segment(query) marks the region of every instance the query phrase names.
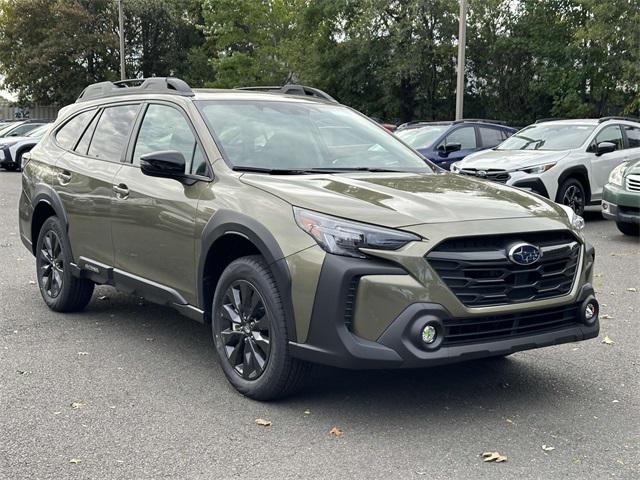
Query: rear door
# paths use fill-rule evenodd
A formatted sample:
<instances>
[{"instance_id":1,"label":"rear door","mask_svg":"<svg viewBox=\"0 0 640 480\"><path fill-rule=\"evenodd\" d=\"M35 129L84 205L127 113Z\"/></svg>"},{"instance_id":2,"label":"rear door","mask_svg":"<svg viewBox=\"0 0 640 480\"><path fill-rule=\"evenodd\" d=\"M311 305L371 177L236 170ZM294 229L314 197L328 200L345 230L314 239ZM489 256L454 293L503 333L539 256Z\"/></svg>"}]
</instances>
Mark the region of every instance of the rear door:
<instances>
[{"instance_id":1,"label":"rear door","mask_svg":"<svg viewBox=\"0 0 640 480\"><path fill-rule=\"evenodd\" d=\"M168 287L192 304L196 303L195 219L198 200L204 188L208 188L208 167L201 145L190 122L182 109L176 105L158 102L148 104L138 128L137 135L130 148L129 159L117 175L114 183L119 192L114 199L112 228L115 251L115 266L121 273L138 282ZM200 176L204 181L188 185L173 179L146 176L140 171L139 164L140 156L150 152L172 150L181 152L187 161L186 173ZM174 301L179 297L171 294Z\"/></svg>"},{"instance_id":2,"label":"rear door","mask_svg":"<svg viewBox=\"0 0 640 480\"><path fill-rule=\"evenodd\" d=\"M140 104L126 104L106 107L100 110L92 110L82 113L67 123L56 133L56 143L68 151L57 161L53 187L59 194L68 218L70 241L75 260L82 268L89 264L89 269L98 274L102 274L102 266L112 266L114 261L110 216L113 193L113 181L116 173L122 166L122 159L135 118Z\"/></svg>"},{"instance_id":3,"label":"rear door","mask_svg":"<svg viewBox=\"0 0 640 480\"><path fill-rule=\"evenodd\" d=\"M478 128L481 144L481 149L488 149L493 148L502 143L505 137L504 132L500 129L488 127L480 126L476 128Z\"/></svg>"},{"instance_id":4,"label":"rear door","mask_svg":"<svg viewBox=\"0 0 640 480\"><path fill-rule=\"evenodd\" d=\"M592 202L601 200L603 186L608 182L609 174L615 167L624 161L628 154L628 151L624 149L624 143L622 131L620 125L608 125L598 132L589 148L591 155L591 172L592 178L590 178L591 190L591 198ZM612 152L599 155L594 154L596 145L602 142L610 142L616 144L616 150Z\"/></svg>"}]
</instances>

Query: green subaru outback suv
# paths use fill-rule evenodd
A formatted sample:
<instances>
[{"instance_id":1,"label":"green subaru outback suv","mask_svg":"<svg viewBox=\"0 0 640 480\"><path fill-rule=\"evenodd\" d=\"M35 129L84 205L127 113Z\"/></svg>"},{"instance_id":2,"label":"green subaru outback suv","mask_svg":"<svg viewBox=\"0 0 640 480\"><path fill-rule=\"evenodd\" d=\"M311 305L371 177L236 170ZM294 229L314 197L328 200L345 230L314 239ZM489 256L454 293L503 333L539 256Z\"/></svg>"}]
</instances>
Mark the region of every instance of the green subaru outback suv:
<instances>
[{"instance_id":1,"label":"green subaru outback suv","mask_svg":"<svg viewBox=\"0 0 640 480\"><path fill-rule=\"evenodd\" d=\"M444 172L368 118L307 86L276 91L194 90L178 79L155 78L137 82L100 83L87 87L76 103L63 109L53 127L32 152L24 171L19 211L22 242L36 257L38 283L44 301L53 311L79 311L89 304L95 284L107 284L171 307L189 317L210 324L220 364L231 384L244 395L265 401L293 391L308 375L311 362L356 369L433 366L591 338L598 335L598 306L592 285L594 250L582 237L583 221L569 209L532 194L503 185Z\"/></svg>"}]
</instances>

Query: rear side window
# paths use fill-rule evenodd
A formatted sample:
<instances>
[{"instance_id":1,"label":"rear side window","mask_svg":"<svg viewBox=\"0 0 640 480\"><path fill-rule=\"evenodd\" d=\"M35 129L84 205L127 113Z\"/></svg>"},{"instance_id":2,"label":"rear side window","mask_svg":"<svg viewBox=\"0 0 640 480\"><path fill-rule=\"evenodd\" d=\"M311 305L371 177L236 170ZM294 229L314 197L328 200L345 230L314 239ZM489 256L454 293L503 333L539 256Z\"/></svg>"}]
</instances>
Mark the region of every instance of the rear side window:
<instances>
[{"instance_id":1,"label":"rear side window","mask_svg":"<svg viewBox=\"0 0 640 480\"><path fill-rule=\"evenodd\" d=\"M640 128L628 126L623 126L627 137L628 143L628 148L640 148Z\"/></svg>"},{"instance_id":2,"label":"rear side window","mask_svg":"<svg viewBox=\"0 0 640 480\"><path fill-rule=\"evenodd\" d=\"M64 124L56 133L56 141L59 146L66 149L72 149L83 132L95 111L91 110L80 113Z\"/></svg>"},{"instance_id":3,"label":"rear side window","mask_svg":"<svg viewBox=\"0 0 640 480\"><path fill-rule=\"evenodd\" d=\"M75 151L80 154L85 155L87 154L87 151L97 122L101 115L95 115L88 126L84 131L80 140L74 150Z\"/></svg>"},{"instance_id":4,"label":"rear side window","mask_svg":"<svg viewBox=\"0 0 640 480\"><path fill-rule=\"evenodd\" d=\"M480 136L483 147L487 148L491 148L496 146L503 141L503 134L501 130L491 128L479 127Z\"/></svg>"},{"instance_id":5,"label":"rear side window","mask_svg":"<svg viewBox=\"0 0 640 480\"><path fill-rule=\"evenodd\" d=\"M117 162L121 160L122 154L124 150L139 107L139 105L124 105L105 108L102 113L99 120L89 146L88 155L99 159Z\"/></svg>"},{"instance_id":6,"label":"rear side window","mask_svg":"<svg viewBox=\"0 0 640 480\"><path fill-rule=\"evenodd\" d=\"M186 173L190 173L202 175L206 175L206 160L186 119L182 113L175 108L164 105L151 104L148 108L138 134L134 151L133 164L139 166L139 160L142 155L153 152L171 150L181 152L186 161Z\"/></svg>"}]
</instances>

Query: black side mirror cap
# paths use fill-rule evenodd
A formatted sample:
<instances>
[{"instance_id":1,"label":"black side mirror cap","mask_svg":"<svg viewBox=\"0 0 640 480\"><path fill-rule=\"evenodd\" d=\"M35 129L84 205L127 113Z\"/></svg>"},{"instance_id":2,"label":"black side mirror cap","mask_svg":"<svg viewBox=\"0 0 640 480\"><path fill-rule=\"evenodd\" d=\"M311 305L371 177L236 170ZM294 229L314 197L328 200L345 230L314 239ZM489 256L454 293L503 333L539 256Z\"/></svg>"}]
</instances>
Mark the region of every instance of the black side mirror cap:
<instances>
[{"instance_id":1,"label":"black side mirror cap","mask_svg":"<svg viewBox=\"0 0 640 480\"><path fill-rule=\"evenodd\" d=\"M168 151L159 151L146 154L140 157L140 167L143 174L154 177L169 178L180 180L185 177L186 161L182 153L176 151L170 150Z\"/></svg>"},{"instance_id":2,"label":"black side mirror cap","mask_svg":"<svg viewBox=\"0 0 640 480\"><path fill-rule=\"evenodd\" d=\"M450 143L448 144L442 144L438 146L437 150L442 153L446 154L461 150L461 144L459 143Z\"/></svg>"}]
</instances>

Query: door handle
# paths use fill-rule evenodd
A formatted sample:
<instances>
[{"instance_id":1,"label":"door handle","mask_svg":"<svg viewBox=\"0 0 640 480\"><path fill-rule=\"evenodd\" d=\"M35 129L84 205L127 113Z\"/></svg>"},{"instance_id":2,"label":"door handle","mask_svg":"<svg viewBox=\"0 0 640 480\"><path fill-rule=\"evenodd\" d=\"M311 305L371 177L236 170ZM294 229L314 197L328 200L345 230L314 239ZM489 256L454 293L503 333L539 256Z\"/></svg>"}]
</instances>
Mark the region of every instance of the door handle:
<instances>
[{"instance_id":1,"label":"door handle","mask_svg":"<svg viewBox=\"0 0 640 480\"><path fill-rule=\"evenodd\" d=\"M58 180L61 185L67 185L71 180L72 176L70 172L68 171L64 170L60 172L57 175Z\"/></svg>"},{"instance_id":2,"label":"door handle","mask_svg":"<svg viewBox=\"0 0 640 480\"><path fill-rule=\"evenodd\" d=\"M118 198L125 199L129 196L129 190L127 186L123 184L118 184L120 185L115 185L113 186L113 190Z\"/></svg>"}]
</instances>

